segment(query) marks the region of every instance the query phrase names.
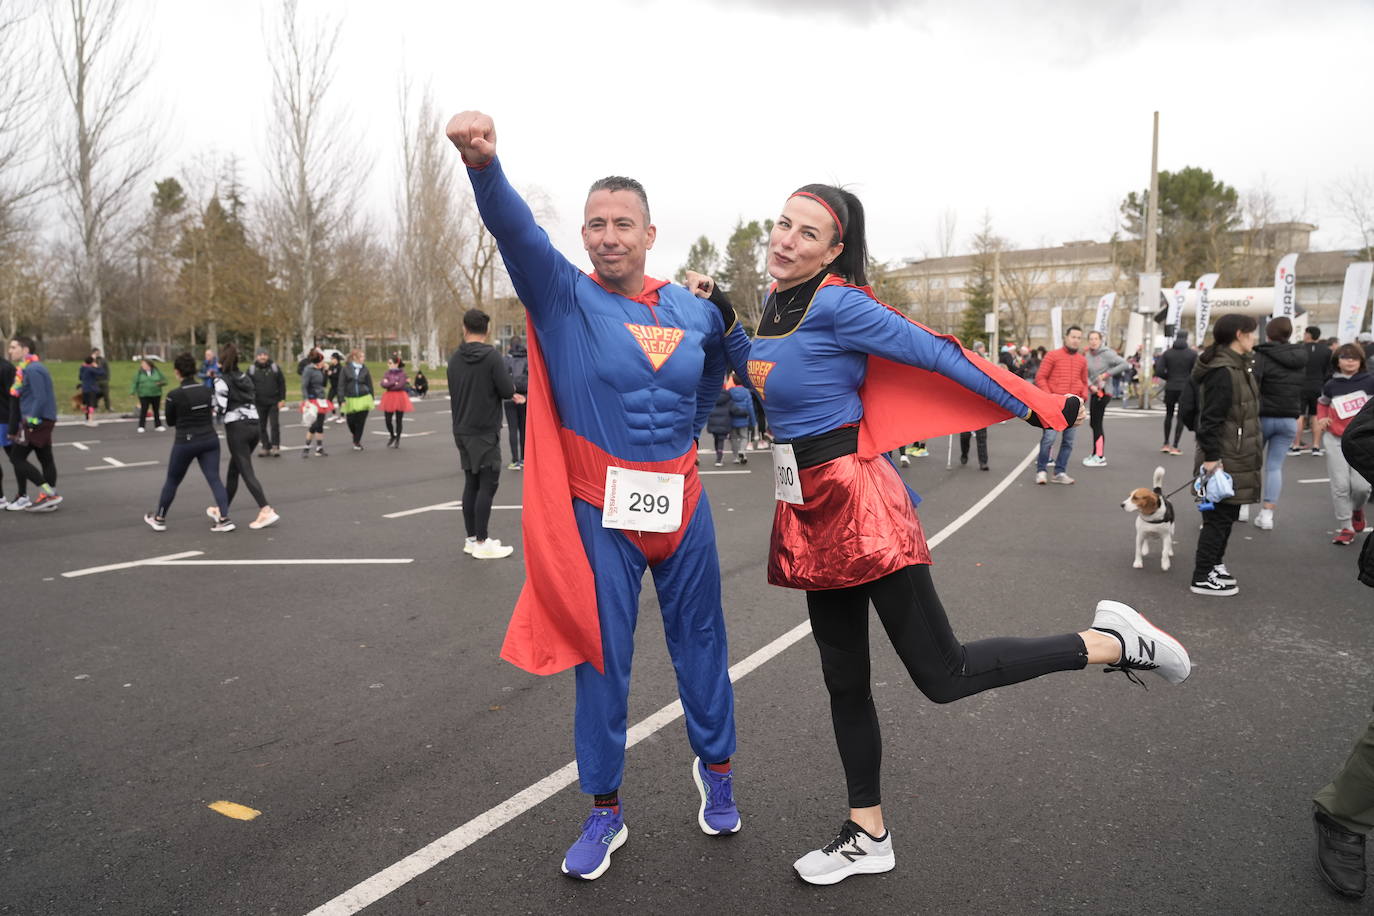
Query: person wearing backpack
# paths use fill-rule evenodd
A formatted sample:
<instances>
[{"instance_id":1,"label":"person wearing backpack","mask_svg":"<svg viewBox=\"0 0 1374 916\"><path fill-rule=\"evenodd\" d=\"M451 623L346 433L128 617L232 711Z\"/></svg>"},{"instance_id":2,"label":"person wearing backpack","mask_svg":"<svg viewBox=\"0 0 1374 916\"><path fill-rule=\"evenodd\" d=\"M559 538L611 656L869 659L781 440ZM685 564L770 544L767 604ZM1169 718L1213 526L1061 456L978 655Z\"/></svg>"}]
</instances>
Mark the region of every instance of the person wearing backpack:
<instances>
[{"instance_id":1,"label":"person wearing backpack","mask_svg":"<svg viewBox=\"0 0 1374 916\"><path fill-rule=\"evenodd\" d=\"M263 457L271 456L280 457L280 411L285 405L287 387L282 369L271 359L270 351L263 346L256 351L255 359L247 371L255 388L254 403L259 419L259 440L261 448L259 455Z\"/></svg>"},{"instance_id":2,"label":"person wearing backpack","mask_svg":"<svg viewBox=\"0 0 1374 916\"><path fill-rule=\"evenodd\" d=\"M256 402L256 389L252 379L239 369L237 346L230 342L221 348L219 356L220 374L213 380L215 409L224 425L226 442L230 456L225 482L227 502L231 504L236 494L240 477L259 506L259 515L248 527L255 530L270 526L280 519L270 505L252 466L253 452L259 442L260 426ZM213 519L219 519L218 508L211 506L206 513Z\"/></svg>"},{"instance_id":3,"label":"person wearing backpack","mask_svg":"<svg viewBox=\"0 0 1374 916\"><path fill-rule=\"evenodd\" d=\"M518 403L513 399L507 399L503 403L511 455L511 460L507 467L508 470L522 470L525 450L525 437L527 406L523 400ZM511 340L504 360L514 385L515 392L523 397L528 394L528 361L527 350L520 338L516 337Z\"/></svg>"}]
</instances>

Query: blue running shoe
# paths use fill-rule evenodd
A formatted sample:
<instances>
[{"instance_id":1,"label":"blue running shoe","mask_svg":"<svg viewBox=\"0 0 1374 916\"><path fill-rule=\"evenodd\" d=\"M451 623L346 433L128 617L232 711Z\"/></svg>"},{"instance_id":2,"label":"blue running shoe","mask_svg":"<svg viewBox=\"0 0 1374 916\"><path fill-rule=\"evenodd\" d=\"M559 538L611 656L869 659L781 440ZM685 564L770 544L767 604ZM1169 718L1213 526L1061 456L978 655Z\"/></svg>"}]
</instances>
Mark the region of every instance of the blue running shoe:
<instances>
[{"instance_id":1,"label":"blue running shoe","mask_svg":"<svg viewBox=\"0 0 1374 916\"><path fill-rule=\"evenodd\" d=\"M730 834L740 831L741 819L733 797L732 773L719 774L712 771L697 757L693 763L693 776L701 797L701 804L698 817L699 824L704 833L711 835Z\"/></svg>"},{"instance_id":2,"label":"blue running shoe","mask_svg":"<svg viewBox=\"0 0 1374 916\"><path fill-rule=\"evenodd\" d=\"M592 813L583 824L579 838L569 848L561 865L561 871L566 875L592 881L599 877L608 869L612 852L624 844L628 835L628 830L619 811L609 808L594 808Z\"/></svg>"}]
</instances>

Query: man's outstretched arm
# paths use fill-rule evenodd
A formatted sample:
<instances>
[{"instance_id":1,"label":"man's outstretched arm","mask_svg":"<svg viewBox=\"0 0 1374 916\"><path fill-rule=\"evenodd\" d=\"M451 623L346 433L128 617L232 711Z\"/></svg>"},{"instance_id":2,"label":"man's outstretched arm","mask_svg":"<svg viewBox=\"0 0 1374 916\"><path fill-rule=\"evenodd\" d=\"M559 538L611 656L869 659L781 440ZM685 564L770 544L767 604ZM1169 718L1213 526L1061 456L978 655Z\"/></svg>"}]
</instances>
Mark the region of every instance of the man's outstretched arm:
<instances>
[{"instance_id":1,"label":"man's outstretched arm","mask_svg":"<svg viewBox=\"0 0 1374 916\"><path fill-rule=\"evenodd\" d=\"M573 287L580 273L550 242L544 230L538 226L528 206L506 179L496 155L496 132L493 119L482 112L466 111L453 116L447 125L446 135L458 150L467 168L480 216L496 240L518 296L536 321L570 312L573 307Z\"/></svg>"}]
</instances>

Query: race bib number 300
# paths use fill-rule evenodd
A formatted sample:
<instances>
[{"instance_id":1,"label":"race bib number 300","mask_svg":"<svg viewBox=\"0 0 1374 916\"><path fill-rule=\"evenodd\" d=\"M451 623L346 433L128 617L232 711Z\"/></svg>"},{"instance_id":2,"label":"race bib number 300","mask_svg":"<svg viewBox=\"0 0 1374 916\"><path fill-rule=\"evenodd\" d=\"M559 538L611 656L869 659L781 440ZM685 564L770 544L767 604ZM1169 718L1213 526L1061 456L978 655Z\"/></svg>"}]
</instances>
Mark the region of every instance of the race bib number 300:
<instances>
[{"instance_id":1,"label":"race bib number 300","mask_svg":"<svg viewBox=\"0 0 1374 916\"><path fill-rule=\"evenodd\" d=\"M775 499L797 505L803 505L803 499L799 472L793 446L789 444L774 444L772 448L775 471Z\"/></svg>"},{"instance_id":2,"label":"race bib number 300","mask_svg":"<svg viewBox=\"0 0 1374 916\"><path fill-rule=\"evenodd\" d=\"M1358 391L1337 397L1331 399L1332 407L1338 418L1345 420L1352 418L1359 413L1369 399L1369 394Z\"/></svg>"},{"instance_id":3,"label":"race bib number 300","mask_svg":"<svg viewBox=\"0 0 1374 916\"><path fill-rule=\"evenodd\" d=\"M684 476L679 474L664 474L639 471L611 466L607 470L603 507L603 527L646 532L665 533L677 531L681 527L684 499Z\"/></svg>"}]
</instances>

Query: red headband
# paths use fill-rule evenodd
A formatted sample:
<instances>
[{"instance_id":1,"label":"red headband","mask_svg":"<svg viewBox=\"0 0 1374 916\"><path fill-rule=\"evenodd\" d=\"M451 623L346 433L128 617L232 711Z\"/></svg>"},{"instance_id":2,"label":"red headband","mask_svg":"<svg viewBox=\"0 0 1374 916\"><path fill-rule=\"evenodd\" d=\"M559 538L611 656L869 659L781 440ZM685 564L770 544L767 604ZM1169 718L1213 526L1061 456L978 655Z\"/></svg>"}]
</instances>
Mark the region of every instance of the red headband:
<instances>
[{"instance_id":1,"label":"red headband","mask_svg":"<svg viewBox=\"0 0 1374 916\"><path fill-rule=\"evenodd\" d=\"M827 212L831 217L835 224L841 240L843 239L844 231L842 223L835 211L823 198L811 192L805 191L797 191L791 197L805 197L813 200L819 203Z\"/></svg>"}]
</instances>

